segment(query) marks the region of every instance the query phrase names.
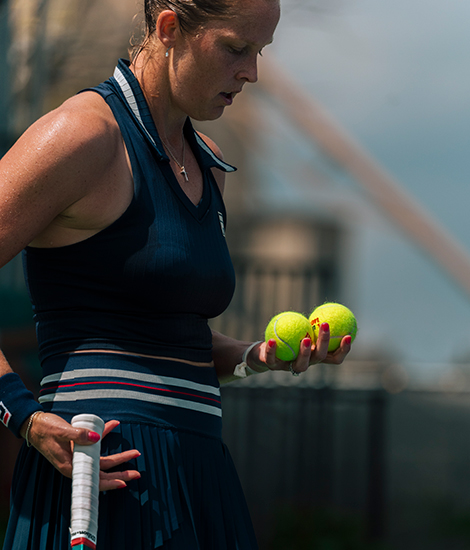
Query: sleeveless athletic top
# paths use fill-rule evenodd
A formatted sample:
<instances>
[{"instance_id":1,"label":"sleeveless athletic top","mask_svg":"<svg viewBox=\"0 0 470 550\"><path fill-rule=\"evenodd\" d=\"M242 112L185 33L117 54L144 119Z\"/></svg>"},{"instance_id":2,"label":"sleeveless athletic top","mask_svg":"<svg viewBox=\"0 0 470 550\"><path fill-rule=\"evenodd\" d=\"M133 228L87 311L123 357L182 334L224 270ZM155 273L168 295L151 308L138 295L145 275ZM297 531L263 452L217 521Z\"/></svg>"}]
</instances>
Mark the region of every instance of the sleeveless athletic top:
<instances>
[{"instance_id":1,"label":"sleeveless athletic top","mask_svg":"<svg viewBox=\"0 0 470 550\"><path fill-rule=\"evenodd\" d=\"M130 158L134 181L134 195L130 205L123 215L111 225L90 238L72 245L50 249L27 247L23 253L25 276L35 316L41 361L54 354L76 350L107 349L207 362L211 360L212 339L207 320L223 312L232 298L235 284L234 272L225 240L226 213L222 197L211 171L215 167L229 172L236 169L217 158L192 127L189 117L184 128L184 134L197 159L203 175L204 187L201 202L196 207L185 195L172 171L141 89L127 62L120 60L113 77L91 90L100 94L111 108L121 130Z\"/></svg>"}]
</instances>

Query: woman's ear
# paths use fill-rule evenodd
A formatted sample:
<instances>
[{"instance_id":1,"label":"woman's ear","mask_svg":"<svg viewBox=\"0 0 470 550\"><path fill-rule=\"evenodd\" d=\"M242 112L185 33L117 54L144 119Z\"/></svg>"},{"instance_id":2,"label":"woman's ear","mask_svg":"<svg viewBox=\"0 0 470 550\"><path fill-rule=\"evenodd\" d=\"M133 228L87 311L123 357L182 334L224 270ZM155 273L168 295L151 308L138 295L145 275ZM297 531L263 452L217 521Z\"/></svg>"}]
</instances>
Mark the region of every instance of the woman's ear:
<instances>
[{"instance_id":1,"label":"woman's ear","mask_svg":"<svg viewBox=\"0 0 470 550\"><path fill-rule=\"evenodd\" d=\"M179 29L180 28L177 14L171 10L163 10L157 17L155 32L157 37L164 46L167 51L170 48L174 47Z\"/></svg>"}]
</instances>

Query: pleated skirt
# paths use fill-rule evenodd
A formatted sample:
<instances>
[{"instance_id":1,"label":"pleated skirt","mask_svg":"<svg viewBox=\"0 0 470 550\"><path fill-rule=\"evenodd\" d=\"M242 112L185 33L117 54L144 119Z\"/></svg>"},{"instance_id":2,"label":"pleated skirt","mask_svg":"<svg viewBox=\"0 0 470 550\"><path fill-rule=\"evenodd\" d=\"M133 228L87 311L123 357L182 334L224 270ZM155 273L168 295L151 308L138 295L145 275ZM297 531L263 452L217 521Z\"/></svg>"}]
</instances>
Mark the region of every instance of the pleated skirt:
<instances>
[{"instance_id":1,"label":"pleated skirt","mask_svg":"<svg viewBox=\"0 0 470 550\"><path fill-rule=\"evenodd\" d=\"M121 424L101 441L101 455L109 455L136 448L142 455L130 463L119 466L116 470L135 469L141 473L140 479L129 482L127 488L100 493L97 550L254 550L258 548L245 498L230 454L221 437L220 393L214 369L194 367L183 363L103 353L88 353L57 357L46 365L40 401L46 409L70 420L72 416L85 412L97 414L105 420L117 419ZM20 451L13 476L10 517L3 550L65 550L70 548L70 533L71 480L63 476L37 451L24 445Z\"/></svg>"}]
</instances>

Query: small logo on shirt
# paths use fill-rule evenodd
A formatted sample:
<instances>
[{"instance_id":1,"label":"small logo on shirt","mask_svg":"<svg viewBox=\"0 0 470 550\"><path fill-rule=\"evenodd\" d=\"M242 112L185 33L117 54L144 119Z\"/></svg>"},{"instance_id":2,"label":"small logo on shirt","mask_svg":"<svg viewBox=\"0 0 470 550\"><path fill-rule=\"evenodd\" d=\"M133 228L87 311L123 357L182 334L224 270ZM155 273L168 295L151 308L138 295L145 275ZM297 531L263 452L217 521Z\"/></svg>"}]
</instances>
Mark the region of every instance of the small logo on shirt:
<instances>
[{"instance_id":1,"label":"small logo on shirt","mask_svg":"<svg viewBox=\"0 0 470 550\"><path fill-rule=\"evenodd\" d=\"M224 220L223 216L221 212L218 212L219 219L221 227L222 234L225 238L225 229Z\"/></svg>"},{"instance_id":2,"label":"small logo on shirt","mask_svg":"<svg viewBox=\"0 0 470 550\"><path fill-rule=\"evenodd\" d=\"M12 416L10 412L1 400L0 402L0 421L7 427L10 420Z\"/></svg>"}]
</instances>

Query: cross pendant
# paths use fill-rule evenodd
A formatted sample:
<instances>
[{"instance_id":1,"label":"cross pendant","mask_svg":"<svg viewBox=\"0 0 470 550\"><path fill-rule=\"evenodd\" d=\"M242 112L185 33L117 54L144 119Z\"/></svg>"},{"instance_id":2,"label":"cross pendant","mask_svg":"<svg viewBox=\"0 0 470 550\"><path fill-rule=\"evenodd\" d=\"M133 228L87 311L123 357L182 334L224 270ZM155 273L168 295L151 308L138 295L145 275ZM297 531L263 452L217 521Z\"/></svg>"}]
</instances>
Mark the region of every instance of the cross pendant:
<instances>
[{"instance_id":1,"label":"cross pendant","mask_svg":"<svg viewBox=\"0 0 470 550\"><path fill-rule=\"evenodd\" d=\"M187 173L184 167L185 166L182 166L180 172L184 177L186 182L190 181L189 180Z\"/></svg>"}]
</instances>

